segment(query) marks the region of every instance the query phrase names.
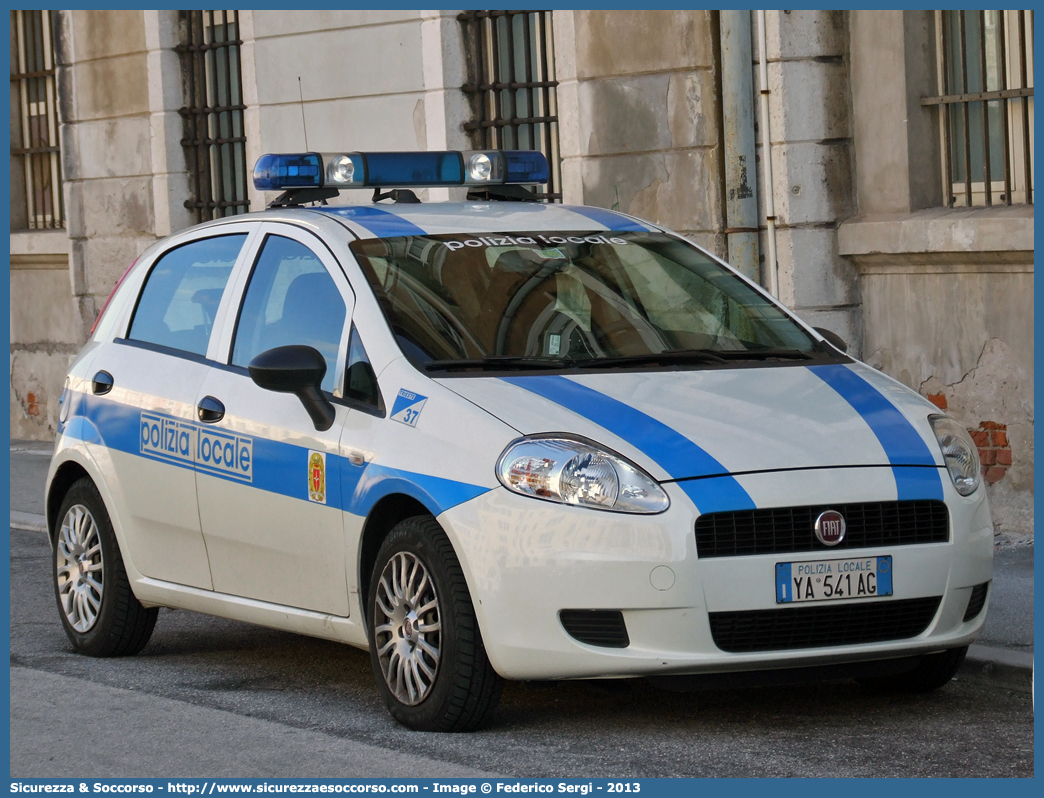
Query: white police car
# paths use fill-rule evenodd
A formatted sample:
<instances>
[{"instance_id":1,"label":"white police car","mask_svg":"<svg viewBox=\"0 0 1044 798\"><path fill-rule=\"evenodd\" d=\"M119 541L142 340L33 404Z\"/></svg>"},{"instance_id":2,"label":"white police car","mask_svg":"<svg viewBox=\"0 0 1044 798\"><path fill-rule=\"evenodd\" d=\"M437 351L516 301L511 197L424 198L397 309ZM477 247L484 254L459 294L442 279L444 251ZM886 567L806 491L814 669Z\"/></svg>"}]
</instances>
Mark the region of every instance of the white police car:
<instances>
[{"instance_id":1,"label":"white police car","mask_svg":"<svg viewBox=\"0 0 1044 798\"><path fill-rule=\"evenodd\" d=\"M64 627L77 650L96 656L133 654L147 644L160 606L184 608L367 647L384 700L395 718L416 729L464 730L489 721L502 680L749 673L857 677L908 689L932 690L950 679L982 625L992 567L992 527L975 448L965 430L912 391L845 355L838 337L807 327L756 286L704 251L655 225L603 209L532 203L519 185L546 181L546 161L530 152L264 155L254 173L259 189L286 189L270 210L199 225L155 244L123 276L68 376L46 492L56 594ZM396 204L302 207L357 186L395 188ZM467 203L422 204L404 187L468 185L474 193Z\"/></svg>"}]
</instances>

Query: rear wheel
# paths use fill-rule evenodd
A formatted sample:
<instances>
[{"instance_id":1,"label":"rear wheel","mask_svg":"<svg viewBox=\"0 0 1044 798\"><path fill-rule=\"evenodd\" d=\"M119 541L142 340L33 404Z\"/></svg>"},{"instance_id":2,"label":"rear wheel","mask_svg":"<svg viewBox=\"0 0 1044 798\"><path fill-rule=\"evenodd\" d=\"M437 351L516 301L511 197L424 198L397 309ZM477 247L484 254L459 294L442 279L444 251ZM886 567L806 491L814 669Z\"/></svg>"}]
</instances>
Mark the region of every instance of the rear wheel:
<instances>
[{"instance_id":1,"label":"rear wheel","mask_svg":"<svg viewBox=\"0 0 1044 798\"><path fill-rule=\"evenodd\" d=\"M131 655L140 651L147 643L153 630L158 612L157 608L145 609L133 595L107 511L94 483L86 477L71 485L58 513L58 525L54 537L54 564L53 575L56 599L65 631L76 650L87 655L101 657Z\"/></svg>"},{"instance_id":2,"label":"rear wheel","mask_svg":"<svg viewBox=\"0 0 1044 798\"><path fill-rule=\"evenodd\" d=\"M860 684L876 691L898 693L927 693L943 687L951 681L958 671L968 651L967 646L924 656L916 667L910 671L894 675L859 679Z\"/></svg>"},{"instance_id":3,"label":"rear wheel","mask_svg":"<svg viewBox=\"0 0 1044 798\"><path fill-rule=\"evenodd\" d=\"M471 600L460 564L444 531L432 516L419 516L402 521L392 529L380 549L370 583L368 603L370 657L380 693L391 715L402 724L414 730L449 732L470 731L489 723L499 699L503 682L491 667L485 652Z\"/></svg>"}]
</instances>

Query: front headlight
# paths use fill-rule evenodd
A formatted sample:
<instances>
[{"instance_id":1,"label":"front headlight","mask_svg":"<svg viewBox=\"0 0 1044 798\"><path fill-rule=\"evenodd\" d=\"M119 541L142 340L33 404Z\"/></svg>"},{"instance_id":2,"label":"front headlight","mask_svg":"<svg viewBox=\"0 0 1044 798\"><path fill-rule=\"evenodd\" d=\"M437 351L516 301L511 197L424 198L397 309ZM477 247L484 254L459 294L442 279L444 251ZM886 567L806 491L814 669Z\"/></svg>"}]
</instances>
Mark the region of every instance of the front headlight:
<instances>
[{"instance_id":1,"label":"front headlight","mask_svg":"<svg viewBox=\"0 0 1044 798\"><path fill-rule=\"evenodd\" d=\"M966 496L974 492L980 484L981 470L977 449L966 429L956 421L948 417L940 415L929 416L929 420L937 439L946 465L954 485L959 494Z\"/></svg>"},{"instance_id":2,"label":"front headlight","mask_svg":"<svg viewBox=\"0 0 1044 798\"><path fill-rule=\"evenodd\" d=\"M586 441L561 435L527 436L514 442L501 455L496 468L498 480L508 489L522 495L563 503L619 512L648 514L664 512L669 506L669 499L661 487L639 467L619 456Z\"/></svg>"}]
</instances>

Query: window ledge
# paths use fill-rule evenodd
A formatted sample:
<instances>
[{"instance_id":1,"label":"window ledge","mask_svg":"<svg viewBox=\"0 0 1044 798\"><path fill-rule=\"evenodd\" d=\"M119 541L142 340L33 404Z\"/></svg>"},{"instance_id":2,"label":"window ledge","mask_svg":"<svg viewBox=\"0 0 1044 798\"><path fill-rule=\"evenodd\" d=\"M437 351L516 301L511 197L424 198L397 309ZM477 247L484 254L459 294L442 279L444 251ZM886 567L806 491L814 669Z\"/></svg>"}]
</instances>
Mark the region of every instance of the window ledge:
<instances>
[{"instance_id":1,"label":"window ledge","mask_svg":"<svg viewBox=\"0 0 1044 798\"><path fill-rule=\"evenodd\" d=\"M838 229L839 254L850 258L859 266L864 264L903 261L909 263L951 263L1009 265L1016 267L1027 264L1032 268L1033 256L1033 205L983 208L931 209L907 214L892 214L855 217L842 223Z\"/></svg>"},{"instance_id":2,"label":"window ledge","mask_svg":"<svg viewBox=\"0 0 1044 798\"><path fill-rule=\"evenodd\" d=\"M10 268L68 268L71 241L65 229L57 230L25 231L11 232L10 237Z\"/></svg>"}]
</instances>

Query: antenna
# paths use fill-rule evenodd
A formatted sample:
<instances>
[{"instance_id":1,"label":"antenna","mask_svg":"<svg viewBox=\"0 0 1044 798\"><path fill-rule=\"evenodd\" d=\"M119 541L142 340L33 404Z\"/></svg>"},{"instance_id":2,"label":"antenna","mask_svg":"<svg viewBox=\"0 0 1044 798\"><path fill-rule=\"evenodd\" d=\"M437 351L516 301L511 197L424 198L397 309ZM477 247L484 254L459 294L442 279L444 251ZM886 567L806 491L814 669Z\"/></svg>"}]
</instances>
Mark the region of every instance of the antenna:
<instances>
[{"instance_id":1,"label":"antenna","mask_svg":"<svg viewBox=\"0 0 1044 798\"><path fill-rule=\"evenodd\" d=\"M303 93L301 79L298 75L299 90L300 106L301 107L302 123L304 134L305 150L309 151L307 135L307 128L305 120L305 114L303 102Z\"/></svg>"}]
</instances>

